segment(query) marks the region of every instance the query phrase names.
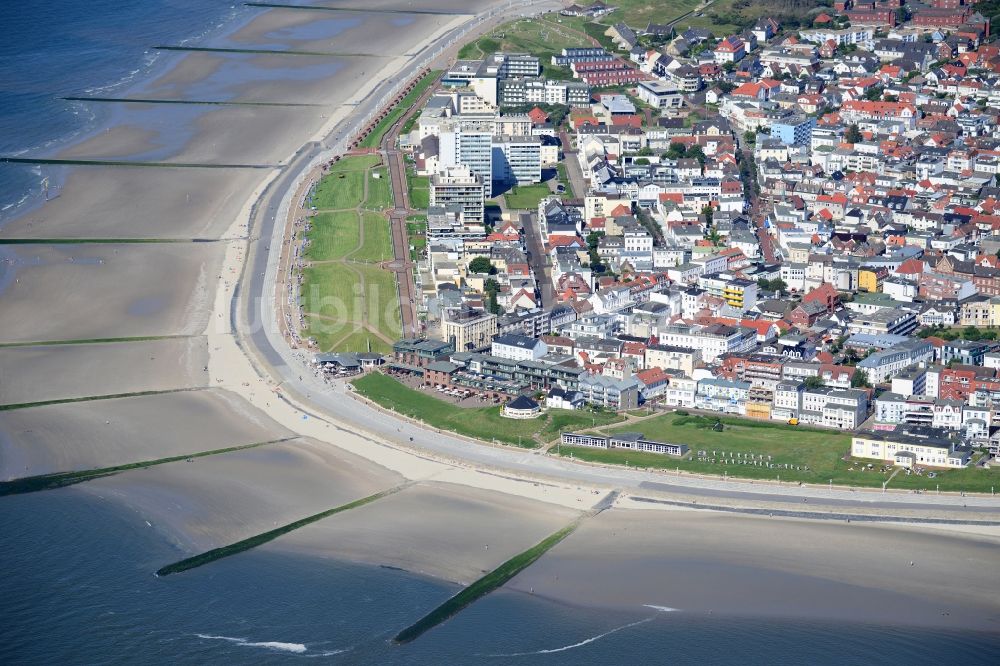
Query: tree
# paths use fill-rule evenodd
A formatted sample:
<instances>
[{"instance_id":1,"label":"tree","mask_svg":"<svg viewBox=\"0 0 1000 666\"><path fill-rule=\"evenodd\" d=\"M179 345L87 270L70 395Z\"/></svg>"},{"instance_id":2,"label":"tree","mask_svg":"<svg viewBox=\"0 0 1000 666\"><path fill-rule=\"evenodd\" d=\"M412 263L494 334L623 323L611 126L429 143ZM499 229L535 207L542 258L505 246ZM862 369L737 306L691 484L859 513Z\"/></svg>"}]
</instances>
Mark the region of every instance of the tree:
<instances>
[{"instance_id":1,"label":"tree","mask_svg":"<svg viewBox=\"0 0 1000 666\"><path fill-rule=\"evenodd\" d=\"M781 295L785 294L787 290L787 284L784 280L779 277L775 279L770 282L771 290Z\"/></svg>"},{"instance_id":2,"label":"tree","mask_svg":"<svg viewBox=\"0 0 1000 666\"><path fill-rule=\"evenodd\" d=\"M494 274L497 272L495 268L487 257L479 256L471 260L468 265L469 270L474 273L481 274Z\"/></svg>"},{"instance_id":3,"label":"tree","mask_svg":"<svg viewBox=\"0 0 1000 666\"><path fill-rule=\"evenodd\" d=\"M501 314L501 309L497 301L497 297L500 287L499 283L493 278L487 278L484 284L484 292L487 297L487 310L492 314Z\"/></svg>"},{"instance_id":4,"label":"tree","mask_svg":"<svg viewBox=\"0 0 1000 666\"><path fill-rule=\"evenodd\" d=\"M697 159L700 165L704 166L706 159L706 157L702 148L700 145L694 145L686 151L685 157L690 158Z\"/></svg>"},{"instance_id":5,"label":"tree","mask_svg":"<svg viewBox=\"0 0 1000 666\"><path fill-rule=\"evenodd\" d=\"M685 144L678 142L671 142L668 150L665 154L668 159L679 159L685 157L687 150Z\"/></svg>"},{"instance_id":6,"label":"tree","mask_svg":"<svg viewBox=\"0 0 1000 666\"><path fill-rule=\"evenodd\" d=\"M749 145L754 145L756 141L756 132L751 130L747 130L743 135L745 143Z\"/></svg>"},{"instance_id":7,"label":"tree","mask_svg":"<svg viewBox=\"0 0 1000 666\"><path fill-rule=\"evenodd\" d=\"M705 216L707 225L712 228L713 222L713 207L710 205L706 205L702 208L701 213ZM713 227L712 231L714 231L715 235L718 236L718 232Z\"/></svg>"},{"instance_id":8,"label":"tree","mask_svg":"<svg viewBox=\"0 0 1000 666\"><path fill-rule=\"evenodd\" d=\"M862 141L862 137L857 124L850 124L845 132L844 139L846 143L857 143Z\"/></svg>"},{"instance_id":9,"label":"tree","mask_svg":"<svg viewBox=\"0 0 1000 666\"><path fill-rule=\"evenodd\" d=\"M865 370L856 368L851 380L851 388L866 388L870 387L869 378L867 373Z\"/></svg>"},{"instance_id":10,"label":"tree","mask_svg":"<svg viewBox=\"0 0 1000 666\"><path fill-rule=\"evenodd\" d=\"M807 389L814 389L823 387L825 384L824 380L819 376L810 376L805 379L804 384Z\"/></svg>"},{"instance_id":11,"label":"tree","mask_svg":"<svg viewBox=\"0 0 1000 666\"><path fill-rule=\"evenodd\" d=\"M874 86L867 91L864 95L864 99L868 101L877 101L881 99L883 94L883 89L879 86Z\"/></svg>"},{"instance_id":12,"label":"tree","mask_svg":"<svg viewBox=\"0 0 1000 666\"><path fill-rule=\"evenodd\" d=\"M964 328L961 333L961 337L967 340L977 340L981 339L982 334L980 330L976 327L971 325Z\"/></svg>"}]
</instances>

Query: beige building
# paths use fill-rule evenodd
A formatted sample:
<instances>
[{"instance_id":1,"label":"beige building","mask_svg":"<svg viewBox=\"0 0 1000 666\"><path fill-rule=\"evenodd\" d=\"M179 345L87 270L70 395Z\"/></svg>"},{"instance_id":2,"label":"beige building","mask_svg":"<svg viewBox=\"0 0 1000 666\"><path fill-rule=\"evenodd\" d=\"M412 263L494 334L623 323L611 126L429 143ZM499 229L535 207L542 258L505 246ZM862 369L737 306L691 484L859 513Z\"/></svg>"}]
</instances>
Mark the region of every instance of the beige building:
<instances>
[{"instance_id":1,"label":"beige building","mask_svg":"<svg viewBox=\"0 0 1000 666\"><path fill-rule=\"evenodd\" d=\"M469 309L451 313L442 320L442 339L446 342L451 342L456 351L467 351L481 349L489 346L493 338L498 332L497 316L480 310L473 310Z\"/></svg>"},{"instance_id":2,"label":"beige building","mask_svg":"<svg viewBox=\"0 0 1000 666\"><path fill-rule=\"evenodd\" d=\"M697 349L666 345L649 345L645 351L645 368L655 367L665 370L679 370L687 376L691 376L695 368L701 365L701 352Z\"/></svg>"},{"instance_id":3,"label":"beige building","mask_svg":"<svg viewBox=\"0 0 1000 666\"><path fill-rule=\"evenodd\" d=\"M942 429L923 426L897 427L895 431L857 433L852 438L851 456L855 458L872 459L907 468L921 466L960 468L968 464L971 450L966 447L957 447Z\"/></svg>"}]
</instances>

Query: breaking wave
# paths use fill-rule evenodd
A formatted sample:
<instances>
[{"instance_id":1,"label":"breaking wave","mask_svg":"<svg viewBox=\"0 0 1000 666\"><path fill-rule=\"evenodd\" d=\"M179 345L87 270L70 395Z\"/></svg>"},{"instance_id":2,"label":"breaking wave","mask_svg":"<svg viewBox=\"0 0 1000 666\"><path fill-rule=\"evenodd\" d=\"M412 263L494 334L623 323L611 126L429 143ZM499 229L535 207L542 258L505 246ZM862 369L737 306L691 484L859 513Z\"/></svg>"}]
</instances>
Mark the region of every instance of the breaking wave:
<instances>
[{"instance_id":1,"label":"breaking wave","mask_svg":"<svg viewBox=\"0 0 1000 666\"><path fill-rule=\"evenodd\" d=\"M546 649L528 652L500 654L493 654L487 656L504 658L557 653L566 651L584 646L602 639L616 633L629 628L650 622L656 617L654 616L623 625L586 639L577 643L556 648Z\"/></svg>"}]
</instances>

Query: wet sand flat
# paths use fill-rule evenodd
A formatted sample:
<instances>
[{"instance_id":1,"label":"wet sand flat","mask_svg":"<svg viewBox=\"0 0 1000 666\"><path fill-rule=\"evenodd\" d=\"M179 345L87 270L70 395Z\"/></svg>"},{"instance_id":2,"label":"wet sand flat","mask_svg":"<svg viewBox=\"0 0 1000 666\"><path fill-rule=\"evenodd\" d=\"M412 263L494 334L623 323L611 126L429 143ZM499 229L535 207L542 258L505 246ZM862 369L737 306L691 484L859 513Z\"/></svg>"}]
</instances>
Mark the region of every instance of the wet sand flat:
<instances>
[{"instance_id":1,"label":"wet sand flat","mask_svg":"<svg viewBox=\"0 0 1000 666\"><path fill-rule=\"evenodd\" d=\"M410 11L426 11L464 13L475 14L490 6L501 6L505 4L492 0L321 0L314 5L339 8L365 10L365 9L386 11L390 10L403 12Z\"/></svg>"},{"instance_id":2,"label":"wet sand flat","mask_svg":"<svg viewBox=\"0 0 1000 666\"><path fill-rule=\"evenodd\" d=\"M148 152L156 148L155 141L157 134L154 130L138 126L124 124L111 127L105 131L75 145L60 153L57 157L65 159L109 159L131 154Z\"/></svg>"},{"instance_id":3,"label":"wet sand flat","mask_svg":"<svg viewBox=\"0 0 1000 666\"><path fill-rule=\"evenodd\" d=\"M252 449L132 471L87 483L76 488L113 500L138 513L184 552L183 557L235 542L297 520L362 498L398 484L401 477L364 459L315 440L297 439Z\"/></svg>"},{"instance_id":4,"label":"wet sand flat","mask_svg":"<svg viewBox=\"0 0 1000 666\"><path fill-rule=\"evenodd\" d=\"M44 406L0 412L0 478L7 479L61 472L101 468L231 447L289 437L292 433L273 422L236 395L219 389L204 390Z\"/></svg>"},{"instance_id":5,"label":"wet sand flat","mask_svg":"<svg viewBox=\"0 0 1000 666\"><path fill-rule=\"evenodd\" d=\"M281 103L335 105L345 101L345 91L353 92L369 77L392 59L327 56L294 56L267 54L192 52L185 55L175 68L163 75L129 92L128 97L147 99Z\"/></svg>"},{"instance_id":6,"label":"wet sand flat","mask_svg":"<svg viewBox=\"0 0 1000 666\"><path fill-rule=\"evenodd\" d=\"M274 8L232 34L208 42L211 47L287 50L329 53L370 54L378 56L395 56L410 53L428 36L458 18L448 15L368 13L362 11L338 12L297 10Z\"/></svg>"},{"instance_id":7,"label":"wet sand flat","mask_svg":"<svg viewBox=\"0 0 1000 666\"><path fill-rule=\"evenodd\" d=\"M323 124L323 115L319 109L308 107L276 107L136 104L114 103L128 127L142 129L122 134L115 132L101 133L59 156L77 159L110 159L210 165L264 165L280 163L311 137Z\"/></svg>"},{"instance_id":8,"label":"wet sand flat","mask_svg":"<svg viewBox=\"0 0 1000 666\"><path fill-rule=\"evenodd\" d=\"M47 202L42 209L4 225L0 232L4 238L218 238L226 231L244 204L246 195L264 177L262 172L252 170L166 169L88 166L67 168L66 184L60 187L58 197Z\"/></svg>"},{"instance_id":9,"label":"wet sand flat","mask_svg":"<svg viewBox=\"0 0 1000 666\"><path fill-rule=\"evenodd\" d=\"M425 482L360 508L334 516L284 536L266 547L309 555L399 567L418 573L467 584L566 525L578 514L573 510L501 493L450 484Z\"/></svg>"},{"instance_id":10,"label":"wet sand flat","mask_svg":"<svg viewBox=\"0 0 1000 666\"><path fill-rule=\"evenodd\" d=\"M173 243L165 244L33 245L10 247L11 263L7 265L6 287L2 292L2 316L0 320L0 342L21 342L168 335L195 335L204 332L209 319L214 287L219 275L224 249L223 244Z\"/></svg>"},{"instance_id":11,"label":"wet sand flat","mask_svg":"<svg viewBox=\"0 0 1000 666\"><path fill-rule=\"evenodd\" d=\"M0 348L0 404L10 404L98 395L105 395L207 386L208 347L205 337L109 343L18 347Z\"/></svg>"},{"instance_id":12,"label":"wet sand flat","mask_svg":"<svg viewBox=\"0 0 1000 666\"><path fill-rule=\"evenodd\" d=\"M872 525L728 515L689 511L609 510L590 520L509 584L514 590L527 591L570 604L599 605L642 612L648 604L692 613L807 618L922 626L1000 629L1000 582L981 573L996 566L1000 543L996 538L956 536L916 529L889 528Z\"/></svg>"}]
</instances>

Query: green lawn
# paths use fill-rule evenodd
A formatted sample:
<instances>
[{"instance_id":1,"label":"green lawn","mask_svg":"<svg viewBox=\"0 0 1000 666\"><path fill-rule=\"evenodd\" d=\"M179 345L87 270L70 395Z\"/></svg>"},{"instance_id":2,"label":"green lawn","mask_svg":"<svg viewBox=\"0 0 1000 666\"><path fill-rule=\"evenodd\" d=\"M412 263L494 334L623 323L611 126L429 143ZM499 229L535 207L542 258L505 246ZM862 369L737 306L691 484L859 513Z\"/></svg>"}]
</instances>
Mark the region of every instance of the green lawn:
<instances>
[{"instance_id":1,"label":"green lawn","mask_svg":"<svg viewBox=\"0 0 1000 666\"><path fill-rule=\"evenodd\" d=\"M311 219L312 227L308 234L310 243L304 255L307 260L314 261L323 261L339 259L354 251L359 245L359 229L358 214L353 211L340 211L316 214Z\"/></svg>"},{"instance_id":2,"label":"green lawn","mask_svg":"<svg viewBox=\"0 0 1000 666\"><path fill-rule=\"evenodd\" d=\"M407 176L409 200L411 209L424 210L429 207L429 182L430 178L427 176L420 176L408 173Z\"/></svg>"},{"instance_id":3,"label":"green lawn","mask_svg":"<svg viewBox=\"0 0 1000 666\"><path fill-rule=\"evenodd\" d=\"M323 178L317 186L313 195L312 205L318 209L333 210L352 209L361 205L364 200L364 181L367 173L362 170L348 170L330 174Z\"/></svg>"},{"instance_id":4,"label":"green lawn","mask_svg":"<svg viewBox=\"0 0 1000 666\"><path fill-rule=\"evenodd\" d=\"M391 340L398 340L401 336L401 319L395 277L393 273L374 266L362 265L353 265L352 268L356 270L364 277L365 285L363 296L359 297L359 304L363 307L368 323L376 327L386 337Z\"/></svg>"},{"instance_id":5,"label":"green lawn","mask_svg":"<svg viewBox=\"0 0 1000 666\"><path fill-rule=\"evenodd\" d=\"M380 157L377 155L358 155L345 157L335 162L328 168L328 173L340 173L348 171L363 171L376 166L380 163Z\"/></svg>"},{"instance_id":6,"label":"green lawn","mask_svg":"<svg viewBox=\"0 0 1000 666\"><path fill-rule=\"evenodd\" d=\"M378 147L384 134L390 129L392 125L417 103L418 98L433 84L437 81L442 71L429 71L414 87L386 116L365 139L359 143L359 147L366 148L374 148Z\"/></svg>"},{"instance_id":7,"label":"green lawn","mask_svg":"<svg viewBox=\"0 0 1000 666\"><path fill-rule=\"evenodd\" d=\"M782 424L723 417L724 430L718 433L708 426L715 421L714 417L688 416L666 414L633 425L610 428L610 432L639 431L652 440L687 444L693 454L682 460L658 454L561 446L561 455L594 462L684 471L756 479L791 481L823 485L832 480L836 485L880 487L893 473L880 471L880 465L870 460L851 462L843 460L850 448L850 436L839 432L805 428ZM939 471L936 479L913 475L907 477L901 471L890 483L888 488L916 488L933 491L938 483L941 490L966 490L972 492L990 492L990 485L1000 485L1000 470L967 469ZM782 466L777 469L738 463L740 454L762 455L764 463L771 456L770 463ZM718 462L698 461L696 453L705 450L708 458ZM724 457L730 461L729 452L737 462L724 464L719 461ZM875 464L875 470L861 471L869 463Z\"/></svg>"},{"instance_id":8,"label":"green lawn","mask_svg":"<svg viewBox=\"0 0 1000 666\"><path fill-rule=\"evenodd\" d=\"M455 432L466 436L489 441L496 439L507 443L518 444L527 447L538 446L533 437L541 426L538 420L514 420L502 418L499 406L463 408L455 406L437 398L434 391L421 391L410 389L392 378L378 373L371 373L353 381L358 392L381 405L411 417L419 419L434 427Z\"/></svg>"},{"instance_id":9,"label":"green lawn","mask_svg":"<svg viewBox=\"0 0 1000 666\"><path fill-rule=\"evenodd\" d=\"M385 407L393 408L398 412L422 420L432 426L486 441L496 440L532 448L537 446L536 435L543 441L551 441L561 429L572 429L592 426L592 419L589 413L553 410L536 419L526 420L515 420L502 418L499 406L462 408L455 406L438 398L434 390L414 390L385 375L373 373L353 381L358 392ZM605 413L593 415L598 425L610 423L621 419L617 415Z\"/></svg>"},{"instance_id":10,"label":"green lawn","mask_svg":"<svg viewBox=\"0 0 1000 666\"><path fill-rule=\"evenodd\" d=\"M379 337L373 334L369 330L362 328L356 328L348 336L337 343L337 351L370 352L385 354L390 353L392 349L391 345L387 343Z\"/></svg>"},{"instance_id":11,"label":"green lawn","mask_svg":"<svg viewBox=\"0 0 1000 666\"><path fill-rule=\"evenodd\" d=\"M357 324L345 321L337 322L317 318L307 314L305 318L305 323L302 333L304 338L315 338L318 350L324 352L341 351L340 343L345 337L358 328Z\"/></svg>"},{"instance_id":12,"label":"green lawn","mask_svg":"<svg viewBox=\"0 0 1000 666\"><path fill-rule=\"evenodd\" d=\"M393 253L389 222L382 214L367 211L363 213L364 241L361 247L350 258L354 260L377 263L393 259Z\"/></svg>"},{"instance_id":13,"label":"green lawn","mask_svg":"<svg viewBox=\"0 0 1000 666\"><path fill-rule=\"evenodd\" d=\"M406 221L407 233L413 235L421 235L426 233L427 229L426 215L416 215L414 216L408 217Z\"/></svg>"},{"instance_id":14,"label":"green lawn","mask_svg":"<svg viewBox=\"0 0 1000 666\"><path fill-rule=\"evenodd\" d=\"M360 323L366 321L390 341L401 337L401 322L394 274L378 267L362 264L331 263L311 266L303 270L303 282L301 286L301 302L308 321L303 335L316 338L322 351L361 351L367 348L358 343L351 348L350 343L338 344L341 338L360 328ZM389 345L380 341L377 351L388 352ZM371 336L377 338L367 331L359 330L360 337ZM350 339L356 342L358 335L352 335ZM308 317L316 314L322 317Z\"/></svg>"},{"instance_id":15,"label":"green lawn","mask_svg":"<svg viewBox=\"0 0 1000 666\"><path fill-rule=\"evenodd\" d=\"M350 265L338 263L309 266L302 271L303 277L301 288L301 302L304 312L322 315L337 321L353 320L360 321L364 309L361 297L358 292L359 272L363 265Z\"/></svg>"},{"instance_id":16,"label":"green lawn","mask_svg":"<svg viewBox=\"0 0 1000 666\"><path fill-rule=\"evenodd\" d=\"M700 4L700 0L670 0L670 2L657 2L653 0L619 0L611 4L618 9L601 19L602 23L611 24L623 21L631 27L638 29L645 28L648 23L666 23L690 11Z\"/></svg>"},{"instance_id":17,"label":"green lawn","mask_svg":"<svg viewBox=\"0 0 1000 666\"><path fill-rule=\"evenodd\" d=\"M387 167L379 167L371 170L368 174L368 195L365 201L365 207L374 210L382 210L393 206L393 201L389 173ZM376 173L380 176L377 178L373 177Z\"/></svg>"},{"instance_id":18,"label":"green lawn","mask_svg":"<svg viewBox=\"0 0 1000 666\"><path fill-rule=\"evenodd\" d=\"M542 183L516 187L503 195L508 209L517 210L537 210L539 202L544 198L553 195L547 184Z\"/></svg>"}]
</instances>

